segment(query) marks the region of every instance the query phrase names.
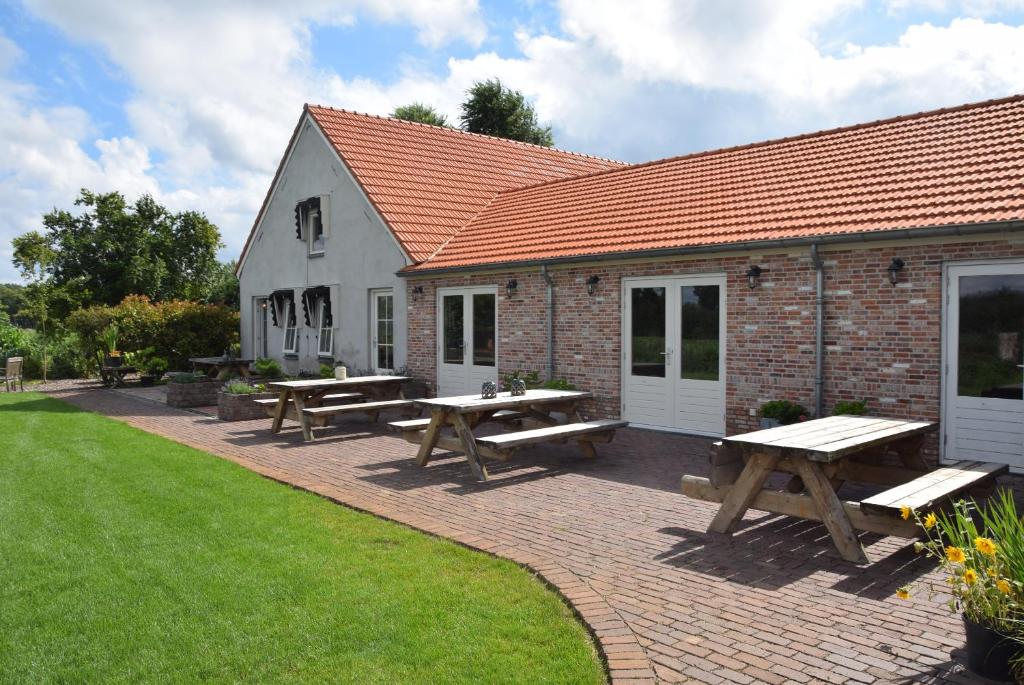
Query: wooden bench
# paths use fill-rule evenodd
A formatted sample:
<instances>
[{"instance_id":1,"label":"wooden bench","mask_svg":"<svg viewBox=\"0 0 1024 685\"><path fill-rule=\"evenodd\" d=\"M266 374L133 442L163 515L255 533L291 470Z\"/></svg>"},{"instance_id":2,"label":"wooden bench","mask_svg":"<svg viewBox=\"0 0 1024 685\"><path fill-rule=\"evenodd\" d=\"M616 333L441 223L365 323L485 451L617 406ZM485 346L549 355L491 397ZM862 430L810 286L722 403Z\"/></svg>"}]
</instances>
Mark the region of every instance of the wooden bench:
<instances>
[{"instance_id":1,"label":"wooden bench","mask_svg":"<svg viewBox=\"0 0 1024 685\"><path fill-rule=\"evenodd\" d=\"M363 398L365 396L360 393L336 393L324 395L321 400L327 402L347 402ZM268 416L273 417L275 414L278 398L270 398L268 399L257 399L253 400L254 403L264 408ZM294 404L292 400L288 400L290 414L290 418L294 418Z\"/></svg>"},{"instance_id":2,"label":"wooden bench","mask_svg":"<svg viewBox=\"0 0 1024 685\"><path fill-rule=\"evenodd\" d=\"M303 414L313 419L315 425L324 426L329 417L342 414L356 412L366 412L372 421L376 421L381 410L408 408L415 406L413 400L399 400L388 400L336 405L304 408Z\"/></svg>"},{"instance_id":3,"label":"wooden bench","mask_svg":"<svg viewBox=\"0 0 1024 685\"><path fill-rule=\"evenodd\" d=\"M593 442L609 442L617 429L627 427L629 422L618 420L602 419L590 421L557 425L476 438L476 442L490 449L506 458L510 458L519 448L545 442L564 442L574 438L587 456L594 456Z\"/></svg>"},{"instance_id":4,"label":"wooden bench","mask_svg":"<svg viewBox=\"0 0 1024 685\"><path fill-rule=\"evenodd\" d=\"M415 419L389 422L388 427L397 432L413 432L426 430L430 422L430 418L419 418ZM529 416L525 412L521 412L509 410L501 410L492 415L489 422L510 422L520 420Z\"/></svg>"},{"instance_id":5,"label":"wooden bench","mask_svg":"<svg viewBox=\"0 0 1024 685\"><path fill-rule=\"evenodd\" d=\"M966 491L991 484L997 476L1008 472L1008 465L974 461L962 461L936 469L919 477L861 501L859 506L865 511L894 515L898 515L904 506L923 512L939 507L946 500L954 497Z\"/></svg>"}]
</instances>

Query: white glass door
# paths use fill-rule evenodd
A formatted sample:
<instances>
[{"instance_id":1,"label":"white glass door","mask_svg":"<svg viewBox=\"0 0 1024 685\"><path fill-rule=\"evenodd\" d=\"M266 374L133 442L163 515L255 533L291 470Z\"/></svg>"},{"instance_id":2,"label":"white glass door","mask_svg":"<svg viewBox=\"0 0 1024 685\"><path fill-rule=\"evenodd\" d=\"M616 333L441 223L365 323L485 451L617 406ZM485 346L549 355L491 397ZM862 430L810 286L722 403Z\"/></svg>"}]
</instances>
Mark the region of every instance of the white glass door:
<instances>
[{"instance_id":1,"label":"white glass door","mask_svg":"<svg viewBox=\"0 0 1024 685\"><path fill-rule=\"evenodd\" d=\"M479 393L483 382L487 380L497 381L497 327L496 314L497 292L495 287L482 288L442 289L438 290L438 394L442 396L463 395Z\"/></svg>"},{"instance_id":2,"label":"white glass door","mask_svg":"<svg viewBox=\"0 0 1024 685\"><path fill-rule=\"evenodd\" d=\"M371 365L377 373L391 373L394 369L394 301L392 289L371 290Z\"/></svg>"},{"instance_id":3,"label":"white glass door","mask_svg":"<svg viewBox=\"0 0 1024 685\"><path fill-rule=\"evenodd\" d=\"M268 342L267 338L269 329L268 323L269 315L269 300L266 298L256 298L254 301L253 318L253 353L256 358L266 358L269 356L268 351Z\"/></svg>"},{"instance_id":4,"label":"white glass door","mask_svg":"<svg viewBox=\"0 0 1024 685\"><path fill-rule=\"evenodd\" d=\"M971 265L950 265L947 270L946 287L946 312L942 457L946 462L971 459L1007 464L1018 469L1024 466L1024 372L1021 367L1024 355L1024 263L992 263Z\"/></svg>"}]
</instances>

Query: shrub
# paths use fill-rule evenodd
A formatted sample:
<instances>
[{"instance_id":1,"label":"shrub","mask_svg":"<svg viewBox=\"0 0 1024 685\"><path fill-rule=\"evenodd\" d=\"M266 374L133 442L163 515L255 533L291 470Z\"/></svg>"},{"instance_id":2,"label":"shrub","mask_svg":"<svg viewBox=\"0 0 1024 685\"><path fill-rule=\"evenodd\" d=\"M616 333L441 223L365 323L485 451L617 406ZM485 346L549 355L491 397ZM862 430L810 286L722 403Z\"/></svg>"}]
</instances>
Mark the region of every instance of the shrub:
<instances>
[{"instance_id":1,"label":"shrub","mask_svg":"<svg viewBox=\"0 0 1024 685\"><path fill-rule=\"evenodd\" d=\"M511 388L512 381L516 379L524 380L527 389L536 389L541 388L555 390L576 390L577 388L566 379L558 378L545 381L541 380L539 372L536 371L524 372L518 370L509 374L502 374L501 379L502 387L507 390Z\"/></svg>"},{"instance_id":2,"label":"shrub","mask_svg":"<svg viewBox=\"0 0 1024 685\"><path fill-rule=\"evenodd\" d=\"M224 384L223 391L230 394L253 394L262 392L262 386L255 386L240 380L236 379Z\"/></svg>"},{"instance_id":3,"label":"shrub","mask_svg":"<svg viewBox=\"0 0 1024 685\"><path fill-rule=\"evenodd\" d=\"M320 364L319 373L321 378L334 378L334 367L327 364Z\"/></svg>"},{"instance_id":4,"label":"shrub","mask_svg":"<svg viewBox=\"0 0 1024 685\"><path fill-rule=\"evenodd\" d=\"M787 400L775 400L767 402L761 406L759 414L762 418L778 420L781 424L786 425L796 423L807 419L807 411L803 406Z\"/></svg>"},{"instance_id":5,"label":"shrub","mask_svg":"<svg viewBox=\"0 0 1024 685\"><path fill-rule=\"evenodd\" d=\"M254 361L253 366L257 375L267 378L280 378L283 374L283 370L279 363L275 360L267 358L259 358Z\"/></svg>"},{"instance_id":6,"label":"shrub","mask_svg":"<svg viewBox=\"0 0 1024 685\"><path fill-rule=\"evenodd\" d=\"M862 415L866 414L867 408L867 400L860 400L858 401L841 401L837 402L833 410L833 415Z\"/></svg>"}]
</instances>

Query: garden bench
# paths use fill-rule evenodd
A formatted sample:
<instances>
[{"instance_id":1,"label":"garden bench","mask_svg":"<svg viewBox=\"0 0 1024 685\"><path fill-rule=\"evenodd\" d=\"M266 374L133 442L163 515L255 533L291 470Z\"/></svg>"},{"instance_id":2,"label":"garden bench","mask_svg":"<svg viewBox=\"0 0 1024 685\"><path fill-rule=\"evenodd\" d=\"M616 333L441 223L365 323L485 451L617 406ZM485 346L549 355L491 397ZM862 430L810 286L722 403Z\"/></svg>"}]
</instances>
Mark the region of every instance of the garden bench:
<instances>
[{"instance_id":1,"label":"garden bench","mask_svg":"<svg viewBox=\"0 0 1024 685\"><path fill-rule=\"evenodd\" d=\"M609 442L613 437L616 430L628 426L628 422L619 420L603 419L591 421L564 424L477 438L477 443L490 448L507 459L511 457L519 448L546 442L564 442L575 438L587 456L595 456L592 442Z\"/></svg>"},{"instance_id":2,"label":"garden bench","mask_svg":"<svg viewBox=\"0 0 1024 685\"><path fill-rule=\"evenodd\" d=\"M991 484L997 476L1008 472L1008 465L974 461L961 461L937 469L919 477L861 501L860 506L862 510L894 515L900 513L902 507L906 506L916 511L924 512L937 507L945 501L966 491Z\"/></svg>"},{"instance_id":3,"label":"garden bench","mask_svg":"<svg viewBox=\"0 0 1024 685\"><path fill-rule=\"evenodd\" d=\"M360 393L336 393L324 395L321 399L324 401L349 401L363 398L365 396ZM259 399L253 400L253 402L267 409L271 416L273 416L273 411L279 400L275 398ZM290 399L288 403L293 403Z\"/></svg>"},{"instance_id":4,"label":"garden bench","mask_svg":"<svg viewBox=\"0 0 1024 685\"><path fill-rule=\"evenodd\" d=\"M309 442L314 439L312 428L314 421L319 425L325 425L329 414L306 413L306 409L320 408L326 398L340 390L355 392L370 398L374 402L405 402L402 385L412 379L404 376L377 376L350 377L345 379L324 378L288 381L275 381L267 384L268 389L279 393L278 399L273 402L271 433L280 432L285 418L297 421L302 431L304 440Z\"/></svg>"},{"instance_id":5,"label":"garden bench","mask_svg":"<svg viewBox=\"0 0 1024 685\"><path fill-rule=\"evenodd\" d=\"M378 419L380 411L387 409L400 409L414 406L413 401L401 399L348 404L312 407L303 408L303 414L313 419L316 425L326 425L327 420L332 416L355 412L365 412L373 422Z\"/></svg>"},{"instance_id":6,"label":"garden bench","mask_svg":"<svg viewBox=\"0 0 1024 685\"><path fill-rule=\"evenodd\" d=\"M9 357L6 361L2 379L4 381L7 393L11 391L11 387L14 386L16 390L20 387L20 391L24 391L23 378L23 371L24 357Z\"/></svg>"},{"instance_id":7,"label":"garden bench","mask_svg":"<svg viewBox=\"0 0 1024 685\"><path fill-rule=\"evenodd\" d=\"M388 427L398 432L410 432L426 430L430 423L430 418L418 418L414 419L389 422ZM493 414L488 420L491 422L510 422L520 420L527 417L527 413L509 410L501 410Z\"/></svg>"}]
</instances>

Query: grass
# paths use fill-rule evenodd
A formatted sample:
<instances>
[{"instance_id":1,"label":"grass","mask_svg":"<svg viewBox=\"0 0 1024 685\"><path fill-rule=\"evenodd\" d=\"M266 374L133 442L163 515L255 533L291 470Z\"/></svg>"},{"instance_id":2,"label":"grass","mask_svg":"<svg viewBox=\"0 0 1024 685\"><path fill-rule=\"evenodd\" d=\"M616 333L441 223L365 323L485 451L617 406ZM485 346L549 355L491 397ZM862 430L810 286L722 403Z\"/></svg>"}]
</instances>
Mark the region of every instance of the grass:
<instances>
[{"instance_id":1,"label":"grass","mask_svg":"<svg viewBox=\"0 0 1024 685\"><path fill-rule=\"evenodd\" d=\"M460 683L465 682L600 683L605 674L585 631L560 599L520 567L337 505L262 478L234 464L34 393L0 394L0 421L5 441L0 453L0 682L257 682Z\"/></svg>"}]
</instances>

